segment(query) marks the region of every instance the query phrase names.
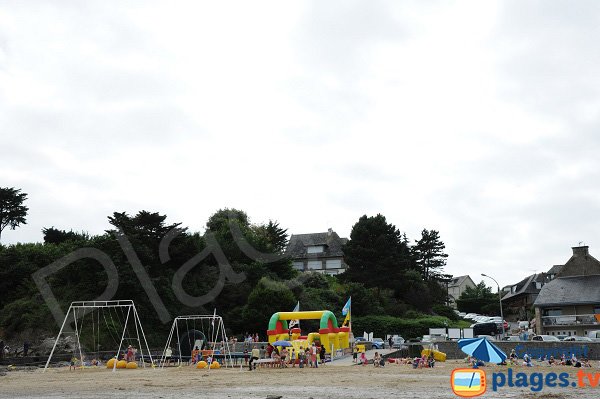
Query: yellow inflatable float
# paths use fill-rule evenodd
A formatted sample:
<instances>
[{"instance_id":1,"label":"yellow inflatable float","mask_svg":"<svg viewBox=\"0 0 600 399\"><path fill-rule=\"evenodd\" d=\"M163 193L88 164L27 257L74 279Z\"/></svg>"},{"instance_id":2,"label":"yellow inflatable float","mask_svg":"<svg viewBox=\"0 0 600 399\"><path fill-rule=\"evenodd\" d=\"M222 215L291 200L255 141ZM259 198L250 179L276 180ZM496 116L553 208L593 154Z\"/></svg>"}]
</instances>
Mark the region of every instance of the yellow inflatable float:
<instances>
[{"instance_id":1,"label":"yellow inflatable float","mask_svg":"<svg viewBox=\"0 0 600 399\"><path fill-rule=\"evenodd\" d=\"M423 356L429 357L432 352L433 356L436 361L445 362L446 360L446 353L438 351L438 350L427 349L423 349L421 353L422 357Z\"/></svg>"},{"instance_id":2,"label":"yellow inflatable float","mask_svg":"<svg viewBox=\"0 0 600 399\"><path fill-rule=\"evenodd\" d=\"M196 366L197 369L203 369L207 367L207 363L204 361L199 361Z\"/></svg>"}]
</instances>

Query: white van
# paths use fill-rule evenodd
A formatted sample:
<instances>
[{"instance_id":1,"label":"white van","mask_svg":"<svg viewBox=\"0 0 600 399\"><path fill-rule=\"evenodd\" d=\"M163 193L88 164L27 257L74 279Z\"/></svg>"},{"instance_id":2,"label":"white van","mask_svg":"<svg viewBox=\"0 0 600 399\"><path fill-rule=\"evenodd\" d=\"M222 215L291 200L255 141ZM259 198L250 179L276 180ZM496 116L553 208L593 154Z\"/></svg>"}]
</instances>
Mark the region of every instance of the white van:
<instances>
[{"instance_id":1,"label":"white van","mask_svg":"<svg viewBox=\"0 0 600 399\"><path fill-rule=\"evenodd\" d=\"M600 341L600 330L594 330L588 332L588 337L594 341Z\"/></svg>"}]
</instances>

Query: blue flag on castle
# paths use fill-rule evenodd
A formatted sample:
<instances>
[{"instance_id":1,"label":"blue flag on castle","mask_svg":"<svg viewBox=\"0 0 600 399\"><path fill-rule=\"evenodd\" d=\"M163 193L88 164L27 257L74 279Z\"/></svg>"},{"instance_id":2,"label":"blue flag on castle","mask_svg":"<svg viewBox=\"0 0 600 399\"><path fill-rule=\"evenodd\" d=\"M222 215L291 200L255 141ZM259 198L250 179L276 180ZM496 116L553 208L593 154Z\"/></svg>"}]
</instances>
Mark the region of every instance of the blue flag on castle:
<instances>
[{"instance_id":1,"label":"blue flag on castle","mask_svg":"<svg viewBox=\"0 0 600 399\"><path fill-rule=\"evenodd\" d=\"M351 297L350 297L344 306L342 310L342 315L345 316L350 312L351 302Z\"/></svg>"}]
</instances>

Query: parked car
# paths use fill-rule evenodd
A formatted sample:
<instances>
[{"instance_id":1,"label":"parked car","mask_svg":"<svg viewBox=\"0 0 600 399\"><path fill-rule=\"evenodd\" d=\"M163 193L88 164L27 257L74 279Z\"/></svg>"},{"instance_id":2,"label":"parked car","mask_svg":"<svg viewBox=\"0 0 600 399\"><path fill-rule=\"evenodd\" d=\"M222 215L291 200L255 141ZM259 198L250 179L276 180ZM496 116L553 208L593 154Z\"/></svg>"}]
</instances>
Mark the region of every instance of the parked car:
<instances>
[{"instance_id":1,"label":"parked car","mask_svg":"<svg viewBox=\"0 0 600 399\"><path fill-rule=\"evenodd\" d=\"M472 327L473 329L473 333L475 336L482 335L487 335L494 336L500 333L501 333L501 328L499 331L497 323L492 322L486 322L484 323L477 323Z\"/></svg>"},{"instance_id":2,"label":"parked car","mask_svg":"<svg viewBox=\"0 0 600 399\"><path fill-rule=\"evenodd\" d=\"M512 336L506 336L502 339L505 341L516 342L521 341L521 337L514 335L510 335Z\"/></svg>"},{"instance_id":3,"label":"parked car","mask_svg":"<svg viewBox=\"0 0 600 399\"><path fill-rule=\"evenodd\" d=\"M400 336L397 336L393 338L393 341L392 348L403 349L404 349L405 345L404 346L405 340L404 338Z\"/></svg>"},{"instance_id":4,"label":"parked car","mask_svg":"<svg viewBox=\"0 0 600 399\"><path fill-rule=\"evenodd\" d=\"M499 327L500 331L504 326L504 330L507 331L509 330L509 323L505 320L504 320L499 316L493 316L495 317L491 317L489 321L492 321L497 323Z\"/></svg>"},{"instance_id":5,"label":"parked car","mask_svg":"<svg viewBox=\"0 0 600 399\"><path fill-rule=\"evenodd\" d=\"M385 344L382 338L374 338L372 342L372 348L375 349L383 349Z\"/></svg>"},{"instance_id":6,"label":"parked car","mask_svg":"<svg viewBox=\"0 0 600 399\"><path fill-rule=\"evenodd\" d=\"M556 342L560 342L560 341L556 336L548 335L537 335L532 338L533 341Z\"/></svg>"},{"instance_id":7,"label":"parked car","mask_svg":"<svg viewBox=\"0 0 600 399\"><path fill-rule=\"evenodd\" d=\"M363 343L368 341L364 338L365 337L358 336L360 337L355 337L355 343Z\"/></svg>"},{"instance_id":8,"label":"parked car","mask_svg":"<svg viewBox=\"0 0 600 399\"><path fill-rule=\"evenodd\" d=\"M593 330L588 332L588 337L594 341L600 341L600 330Z\"/></svg>"},{"instance_id":9,"label":"parked car","mask_svg":"<svg viewBox=\"0 0 600 399\"><path fill-rule=\"evenodd\" d=\"M568 336L563 339L563 341L570 342L575 342L573 341L580 342L593 342L591 338L587 337L577 336Z\"/></svg>"}]
</instances>

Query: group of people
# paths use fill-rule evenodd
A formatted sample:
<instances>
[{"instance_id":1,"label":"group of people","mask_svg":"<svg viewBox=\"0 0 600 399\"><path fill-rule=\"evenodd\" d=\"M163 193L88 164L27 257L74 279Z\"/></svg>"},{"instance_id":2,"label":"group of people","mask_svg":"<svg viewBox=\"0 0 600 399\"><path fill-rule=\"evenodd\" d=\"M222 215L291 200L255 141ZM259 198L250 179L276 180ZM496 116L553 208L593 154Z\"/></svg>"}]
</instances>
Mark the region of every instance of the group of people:
<instances>
[{"instance_id":1,"label":"group of people","mask_svg":"<svg viewBox=\"0 0 600 399\"><path fill-rule=\"evenodd\" d=\"M301 345L297 351L293 347L289 349L285 346L280 350L269 343L266 348L263 346L259 349L256 344L250 353L249 370L255 370L257 364L263 364L268 367L279 368L295 367L297 363L299 368L310 367L318 368L320 362L321 364L325 357L325 350L324 346L317 347L315 343L305 348Z\"/></svg>"},{"instance_id":2,"label":"group of people","mask_svg":"<svg viewBox=\"0 0 600 399\"><path fill-rule=\"evenodd\" d=\"M245 337L244 340L245 343L255 343L260 342L260 339L258 333L253 334L249 334L247 333L243 336ZM237 339L236 340L237 342Z\"/></svg>"},{"instance_id":3,"label":"group of people","mask_svg":"<svg viewBox=\"0 0 600 399\"><path fill-rule=\"evenodd\" d=\"M545 355L541 360L543 361L547 360L550 366L557 365L562 365L578 367L592 367L590 360L584 357L578 359L573 353L571 356L571 358L569 358L563 353L560 359L556 359L552 356L546 359Z\"/></svg>"},{"instance_id":4,"label":"group of people","mask_svg":"<svg viewBox=\"0 0 600 399\"><path fill-rule=\"evenodd\" d=\"M10 346L6 345L4 341L0 339L0 359L2 359L9 356L11 350ZM23 349L20 353L18 349L14 349L14 356L22 355L24 357L28 356L29 354L30 343L26 340L23 344Z\"/></svg>"}]
</instances>

